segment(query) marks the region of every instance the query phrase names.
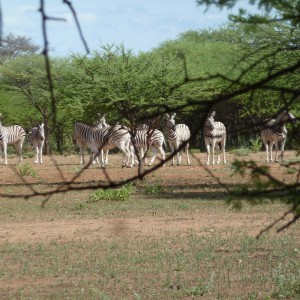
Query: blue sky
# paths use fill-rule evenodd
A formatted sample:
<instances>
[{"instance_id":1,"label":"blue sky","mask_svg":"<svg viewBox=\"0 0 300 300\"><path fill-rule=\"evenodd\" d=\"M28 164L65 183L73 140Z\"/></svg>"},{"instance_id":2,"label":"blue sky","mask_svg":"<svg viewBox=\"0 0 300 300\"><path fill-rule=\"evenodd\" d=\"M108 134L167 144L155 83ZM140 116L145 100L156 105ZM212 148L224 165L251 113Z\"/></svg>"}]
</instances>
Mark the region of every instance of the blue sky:
<instances>
[{"instance_id":1,"label":"blue sky","mask_svg":"<svg viewBox=\"0 0 300 300\"><path fill-rule=\"evenodd\" d=\"M91 51L99 49L100 44L118 44L123 43L126 49L132 49L136 54L140 51L147 51L158 46L165 41L177 38L179 34L188 30L196 30L204 28L213 28L225 24L228 20L228 15L231 11L224 9L210 8L205 13L206 7L198 7L195 0L72 0L73 5L77 12L84 36ZM85 53L84 47L81 41L70 11L62 0L45 0L47 15L66 19L66 22L51 21L47 22L47 28L50 46L53 55L64 56L73 53ZM30 37L37 45L42 45L41 14L38 12L40 0L3 0L2 5L3 21L3 35L10 33ZM240 7L245 5L249 1L240 1ZM233 10L237 11L238 7Z\"/></svg>"}]
</instances>

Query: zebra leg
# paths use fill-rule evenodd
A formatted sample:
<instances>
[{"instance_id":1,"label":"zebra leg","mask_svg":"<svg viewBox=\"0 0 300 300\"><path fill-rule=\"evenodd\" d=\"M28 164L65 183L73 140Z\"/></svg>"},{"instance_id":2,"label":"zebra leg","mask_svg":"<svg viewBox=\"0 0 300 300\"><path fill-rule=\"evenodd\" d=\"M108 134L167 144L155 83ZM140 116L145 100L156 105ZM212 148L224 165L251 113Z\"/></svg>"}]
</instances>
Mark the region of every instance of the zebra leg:
<instances>
[{"instance_id":1,"label":"zebra leg","mask_svg":"<svg viewBox=\"0 0 300 300\"><path fill-rule=\"evenodd\" d=\"M42 143L39 147L39 163L42 164L43 162L43 156L42 158L43 152L43 146Z\"/></svg>"},{"instance_id":2,"label":"zebra leg","mask_svg":"<svg viewBox=\"0 0 300 300\"><path fill-rule=\"evenodd\" d=\"M222 145L223 159L224 164L226 164L226 160L225 145L225 140L223 140Z\"/></svg>"},{"instance_id":3,"label":"zebra leg","mask_svg":"<svg viewBox=\"0 0 300 300\"><path fill-rule=\"evenodd\" d=\"M187 160L187 164L190 165L189 150L189 143L187 143L186 148L186 154Z\"/></svg>"},{"instance_id":4,"label":"zebra leg","mask_svg":"<svg viewBox=\"0 0 300 300\"><path fill-rule=\"evenodd\" d=\"M284 150L286 139L285 137L285 139L281 141L281 160L283 163L284 159Z\"/></svg>"},{"instance_id":5,"label":"zebra leg","mask_svg":"<svg viewBox=\"0 0 300 300\"><path fill-rule=\"evenodd\" d=\"M181 163L182 157L182 150L178 151L177 162L178 167Z\"/></svg>"},{"instance_id":6,"label":"zebra leg","mask_svg":"<svg viewBox=\"0 0 300 300\"><path fill-rule=\"evenodd\" d=\"M80 153L80 162L81 166L83 164L85 164L84 154L84 150L83 146L79 145Z\"/></svg>"},{"instance_id":7,"label":"zebra leg","mask_svg":"<svg viewBox=\"0 0 300 300\"><path fill-rule=\"evenodd\" d=\"M217 146L217 164L221 163L220 162L220 159L221 145L220 143L217 143L216 148Z\"/></svg>"},{"instance_id":8,"label":"zebra leg","mask_svg":"<svg viewBox=\"0 0 300 300\"><path fill-rule=\"evenodd\" d=\"M7 164L7 143L5 142L3 142L3 146L4 158L4 162L6 166Z\"/></svg>"},{"instance_id":9,"label":"zebra leg","mask_svg":"<svg viewBox=\"0 0 300 300\"><path fill-rule=\"evenodd\" d=\"M104 158L105 165L108 165L108 156L109 150L106 150L105 153L105 160Z\"/></svg>"},{"instance_id":10,"label":"zebra leg","mask_svg":"<svg viewBox=\"0 0 300 300\"><path fill-rule=\"evenodd\" d=\"M39 149L38 145L34 145L36 156L35 154L36 158L34 162L35 163L39 163Z\"/></svg>"},{"instance_id":11,"label":"zebra leg","mask_svg":"<svg viewBox=\"0 0 300 300\"><path fill-rule=\"evenodd\" d=\"M268 147L269 149L268 145L268 141L263 138L263 143L265 148L266 154L266 161L268 164L269 160L269 151Z\"/></svg>"},{"instance_id":12,"label":"zebra leg","mask_svg":"<svg viewBox=\"0 0 300 300\"><path fill-rule=\"evenodd\" d=\"M278 157L277 159L278 149L278 141L276 141L274 142L275 146L275 160L273 161L278 162L279 162Z\"/></svg>"},{"instance_id":13,"label":"zebra leg","mask_svg":"<svg viewBox=\"0 0 300 300\"><path fill-rule=\"evenodd\" d=\"M19 155L19 160L18 164L20 164L22 161L22 144L20 141L16 143L16 149Z\"/></svg>"},{"instance_id":14,"label":"zebra leg","mask_svg":"<svg viewBox=\"0 0 300 300\"><path fill-rule=\"evenodd\" d=\"M212 144L212 165L215 165L214 153L215 151L215 141L213 141Z\"/></svg>"},{"instance_id":15,"label":"zebra leg","mask_svg":"<svg viewBox=\"0 0 300 300\"><path fill-rule=\"evenodd\" d=\"M162 156L163 165L165 168L165 152L162 146L157 148L159 152L160 152Z\"/></svg>"},{"instance_id":16,"label":"zebra leg","mask_svg":"<svg viewBox=\"0 0 300 300\"><path fill-rule=\"evenodd\" d=\"M127 147L125 143L124 145L123 143L117 146L122 152L123 152L124 156L122 163L122 168L127 167L132 167L134 165L132 161L132 158L134 158L134 155L132 155L131 147ZM131 158L131 162L130 164L130 160Z\"/></svg>"},{"instance_id":17,"label":"zebra leg","mask_svg":"<svg viewBox=\"0 0 300 300\"><path fill-rule=\"evenodd\" d=\"M270 154L270 161L273 162L272 150L274 145L274 141L271 141L270 144L269 148ZM275 155L276 157L276 154Z\"/></svg>"},{"instance_id":18,"label":"zebra leg","mask_svg":"<svg viewBox=\"0 0 300 300\"><path fill-rule=\"evenodd\" d=\"M2 162L2 155L1 151L2 147L0 143L0 162Z\"/></svg>"},{"instance_id":19,"label":"zebra leg","mask_svg":"<svg viewBox=\"0 0 300 300\"><path fill-rule=\"evenodd\" d=\"M170 144L171 155L173 155L172 159L171 166L174 166L174 155L175 157L174 152L174 146L173 145L171 146Z\"/></svg>"},{"instance_id":20,"label":"zebra leg","mask_svg":"<svg viewBox=\"0 0 300 300\"><path fill-rule=\"evenodd\" d=\"M208 144L210 143L206 144L207 154L207 165L209 165L210 161L210 144Z\"/></svg>"},{"instance_id":21,"label":"zebra leg","mask_svg":"<svg viewBox=\"0 0 300 300\"><path fill-rule=\"evenodd\" d=\"M99 156L97 155L98 156L94 156L93 159L92 164L95 165L97 163L99 166ZM101 163L103 160L103 152L101 149Z\"/></svg>"},{"instance_id":22,"label":"zebra leg","mask_svg":"<svg viewBox=\"0 0 300 300\"><path fill-rule=\"evenodd\" d=\"M145 153L144 152L144 148L142 147L140 147L139 154L141 163L145 158L145 162L147 165L147 158L144 157Z\"/></svg>"},{"instance_id":23,"label":"zebra leg","mask_svg":"<svg viewBox=\"0 0 300 300\"><path fill-rule=\"evenodd\" d=\"M153 163L156 157L157 153L156 148L154 147L151 148L153 155L150 161L149 165L150 167Z\"/></svg>"}]
</instances>

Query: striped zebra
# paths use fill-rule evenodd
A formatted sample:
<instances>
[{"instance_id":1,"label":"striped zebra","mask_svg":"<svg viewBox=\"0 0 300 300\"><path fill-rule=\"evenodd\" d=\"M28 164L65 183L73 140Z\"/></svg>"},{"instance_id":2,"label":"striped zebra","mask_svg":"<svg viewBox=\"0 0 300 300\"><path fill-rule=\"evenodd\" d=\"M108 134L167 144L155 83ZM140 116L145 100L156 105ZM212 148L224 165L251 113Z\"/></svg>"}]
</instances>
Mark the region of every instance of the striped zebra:
<instances>
[{"instance_id":1,"label":"striped zebra","mask_svg":"<svg viewBox=\"0 0 300 300\"><path fill-rule=\"evenodd\" d=\"M30 143L34 148L36 152L36 160L33 162L42 164L43 163L42 156L43 149L45 138L44 123L42 123L37 126L38 127L33 127L30 131L28 135L28 139Z\"/></svg>"},{"instance_id":2,"label":"striped zebra","mask_svg":"<svg viewBox=\"0 0 300 300\"><path fill-rule=\"evenodd\" d=\"M214 119L216 113L213 111L212 113L208 114L207 118L206 118L203 132L207 153L207 165L209 165L210 161L210 150L212 150L212 163L214 166L215 162L214 156L216 144L218 147L218 157L217 164L221 163L220 162L220 153L222 150L223 154L223 160L225 165L226 163L225 149L226 139L226 129L223 123L219 122L215 122Z\"/></svg>"},{"instance_id":3,"label":"striped zebra","mask_svg":"<svg viewBox=\"0 0 300 300\"><path fill-rule=\"evenodd\" d=\"M22 149L26 134L25 135L25 131L21 126L17 125L14 125L6 127L2 126L2 124L0 121L0 143L3 147L3 149L5 160L5 165L7 165L7 145L9 144L13 144L17 151L19 155L19 164L21 163L22 159ZM2 161L1 154L0 152L0 161Z\"/></svg>"},{"instance_id":4,"label":"striped zebra","mask_svg":"<svg viewBox=\"0 0 300 300\"><path fill-rule=\"evenodd\" d=\"M85 137L80 136L80 132L74 132L73 142L77 144L79 148L80 156L80 165L85 164L85 158L84 156L85 148L88 147L84 138ZM95 128L103 128L103 126L101 123L101 114L97 114L98 118L98 119L96 122ZM99 162L98 156L96 156L93 160L92 164L96 164L100 165ZM101 151L101 155L103 152L104 151ZM76 135L76 140L75 138Z\"/></svg>"},{"instance_id":5,"label":"striped zebra","mask_svg":"<svg viewBox=\"0 0 300 300\"><path fill-rule=\"evenodd\" d=\"M171 116L168 114L166 114L167 128L167 139L172 153L177 153L177 165L180 165L182 156L181 149L179 152L180 146L181 148L184 144L183 148L185 148L187 160L187 164L190 165L189 153L188 152L189 147L190 131L187 125L183 124L179 124L175 125L175 119L176 113L175 113ZM172 164L170 165L174 165L174 154L172 158Z\"/></svg>"},{"instance_id":6,"label":"striped zebra","mask_svg":"<svg viewBox=\"0 0 300 300\"><path fill-rule=\"evenodd\" d=\"M133 147L133 151L132 149L133 153L135 148L139 151L140 160L144 158L144 152L147 153L147 151L151 148L153 155L150 161L149 165L150 167L153 163L155 159L157 154L157 150L161 153L162 157L162 160L165 161L165 152L163 148L163 144L165 144L165 141L164 136L162 132L156 129L150 129L146 124L142 124L138 126L134 136L132 139ZM147 157L146 155L145 159L145 163L148 164ZM165 163L162 165L165 166Z\"/></svg>"},{"instance_id":7,"label":"striped zebra","mask_svg":"<svg viewBox=\"0 0 300 300\"><path fill-rule=\"evenodd\" d=\"M266 162L273 161L272 152L273 145L275 144L275 161L278 162L280 161L277 158L278 147L279 141L281 144L281 156L280 154L281 161L283 161L284 153L284 148L287 137L288 132L285 126L286 122L291 122L295 123L298 119L293 115L286 109L282 109L277 116L276 119L269 120L265 126L261 131L261 135L266 152Z\"/></svg>"},{"instance_id":8,"label":"striped zebra","mask_svg":"<svg viewBox=\"0 0 300 300\"><path fill-rule=\"evenodd\" d=\"M92 164L92 159L99 155L100 150L108 150L112 149L116 147L120 149L124 153L124 157L123 161L122 166L128 166L132 167L133 163L129 161L132 157L130 149L130 135L127 128L123 127L125 126L118 125L102 128L97 128L89 125L82 122L76 121L74 127L74 141L80 141L85 143L92 151L90 161ZM104 167L104 160L101 161L101 166Z\"/></svg>"},{"instance_id":9,"label":"striped zebra","mask_svg":"<svg viewBox=\"0 0 300 300\"><path fill-rule=\"evenodd\" d=\"M106 114L101 115L99 112L97 115L98 116L98 120L96 122L96 127L102 129L100 128L110 127L110 126L106 121ZM108 165L108 156L109 150L107 150L104 152L101 148L101 161L104 161L104 165ZM98 156L96 159L98 160ZM94 160L93 163L94 165ZM99 162L98 163L99 165Z\"/></svg>"}]
</instances>

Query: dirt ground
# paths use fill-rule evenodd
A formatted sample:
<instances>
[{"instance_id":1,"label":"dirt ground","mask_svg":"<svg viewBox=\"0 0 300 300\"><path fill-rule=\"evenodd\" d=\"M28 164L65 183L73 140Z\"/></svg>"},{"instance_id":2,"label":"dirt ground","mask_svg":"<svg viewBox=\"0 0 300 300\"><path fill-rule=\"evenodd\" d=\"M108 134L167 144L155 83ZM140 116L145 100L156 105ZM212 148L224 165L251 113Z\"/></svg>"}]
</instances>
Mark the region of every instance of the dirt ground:
<instances>
[{"instance_id":1,"label":"dirt ground","mask_svg":"<svg viewBox=\"0 0 300 300\"><path fill-rule=\"evenodd\" d=\"M59 221L52 221L50 227L48 222L40 222L2 223L0 231L0 243L45 242L59 239L64 242L85 239L109 238L112 234L122 237L122 235L144 235L163 235L168 232L178 231L183 232L190 229L203 228L206 224L211 223L218 228L226 226L251 228L251 234L256 234L263 228L262 224L267 224L272 220L268 214L264 213L254 219L250 212L241 214L239 218L234 218L234 212L227 212L223 218L209 214L199 214L179 215L178 218L170 217L159 218L155 216L147 217L120 219L114 219L113 226L110 219L91 219ZM137 167L131 168L121 168L121 162L122 158L120 154L112 154L109 158L109 164L105 170L94 165L84 170L79 164L79 156L44 156L44 163L40 165L33 163L33 158L23 159L23 165L29 163L36 172L36 176L21 176L17 162L17 158L9 158L9 166L0 165L0 193L5 196L7 192L7 187L16 185L29 186L33 183L38 183L46 189L50 187L62 188L70 183L87 185L105 185L111 182L120 182L138 176ZM216 195L241 184L246 184L250 178L234 175L231 164L235 159L248 160L264 163L265 155L263 151L243 157L239 157L232 154L226 155L229 163L206 167L206 153L197 153L192 155L192 165L187 167L184 155L181 166L170 166L169 162L166 167L162 167L146 176L146 180L148 184L154 183L166 186L174 192L183 193L190 193L194 191L199 191L207 195L213 191ZM292 172L278 163L269 164L272 174L277 178L286 182L296 181L297 172ZM296 156L296 152L286 152L286 160L293 160ZM29 187L25 194L33 192ZM144 169L149 170L149 166ZM23 189L20 194L24 193Z\"/></svg>"}]
</instances>

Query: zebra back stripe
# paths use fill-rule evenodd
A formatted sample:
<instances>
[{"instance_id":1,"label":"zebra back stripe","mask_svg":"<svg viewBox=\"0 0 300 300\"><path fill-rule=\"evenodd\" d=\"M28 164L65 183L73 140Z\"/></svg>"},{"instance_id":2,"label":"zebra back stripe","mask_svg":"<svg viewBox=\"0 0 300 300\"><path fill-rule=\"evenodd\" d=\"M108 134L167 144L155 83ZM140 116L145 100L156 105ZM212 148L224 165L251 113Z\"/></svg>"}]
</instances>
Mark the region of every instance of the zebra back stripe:
<instances>
[{"instance_id":1,"label":"zebra back stripe","mask_svg":"<svg viewBox=\"0 0 300 300\"><path fill-rule=\"evenodd\" d=\"M23 144L24 141L26 136L25 130L20 126L18 125L14 125L6 127L5 127L1 125L0 128L0 141L1 143L5 142L8 144L14 144L18 142L22 144Z\"/></svg>"},{"instance_id":2,"label":"zebra back stripe","mask_svg":"<svg viewBox=\"0 0 300 300\"><path fill-rule=\"evenodd\" d=\"M74 135L74 139L78 141L79 140L85 144L92 144L97 146L97 148L107 148L112 146L116 142L122 140L126 140L130 138L130 136L127 129L121 125L117 125L109 127L101 128L97 128L81 122L76 122L75 125Z\"/></svg>"},{"instance_id":3,"label":"zebra back stripe","mask_svg":"<svg viewBox=\"0 0 300 300\"><path fill-rule=\"evenodd\" d=\"M145 130L137 130L134 139L134 141L137 147L140 147L145 148L153 146L156 147L161 147L164 143L164 136L162 132L156 129L154 130L149 130L151 131Z\"/></svg>"}]
</instances>

